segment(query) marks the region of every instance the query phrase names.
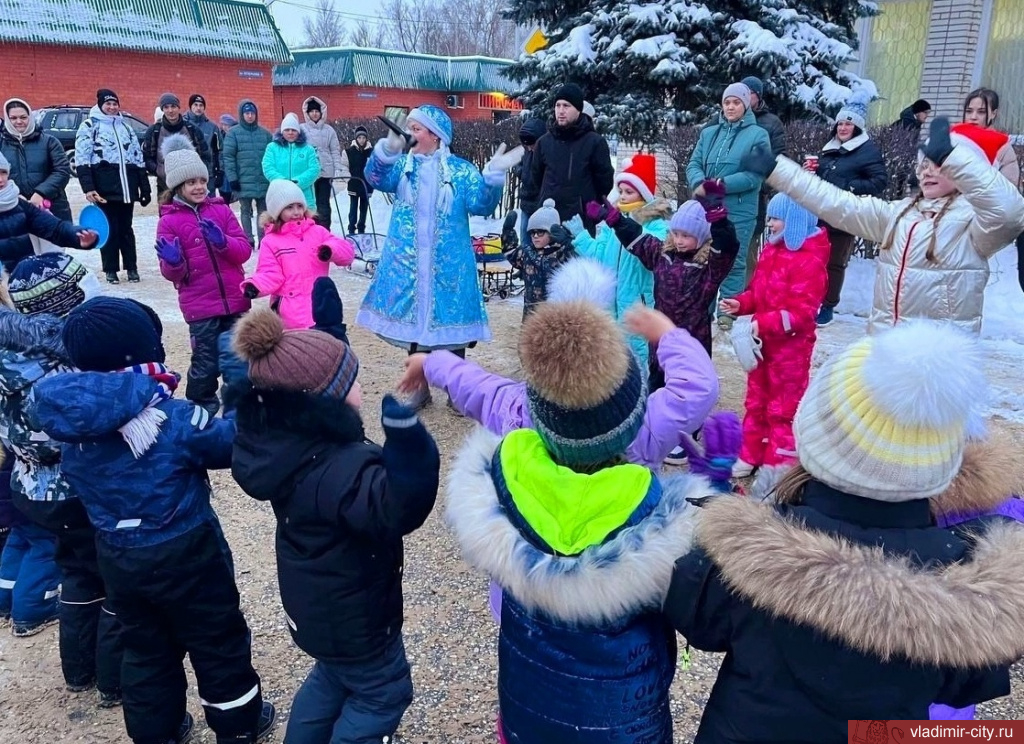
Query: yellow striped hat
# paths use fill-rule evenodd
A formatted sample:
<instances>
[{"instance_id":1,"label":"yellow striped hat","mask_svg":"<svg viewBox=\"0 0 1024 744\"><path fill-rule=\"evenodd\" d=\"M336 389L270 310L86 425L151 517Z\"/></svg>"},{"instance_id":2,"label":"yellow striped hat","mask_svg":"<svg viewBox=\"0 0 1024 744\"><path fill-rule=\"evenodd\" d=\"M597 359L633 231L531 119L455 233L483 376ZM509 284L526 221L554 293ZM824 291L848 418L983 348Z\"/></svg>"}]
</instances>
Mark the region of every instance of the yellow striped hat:
<instances>
[{"instance_id":1,"label":"yellow striped hat","mask_svg":"<svg viewBox=\"0 0 1024 744\"><path fill-rule=\"evenodd\" d=\"M948 323L926 322L906 323L880 334L860 340L830 359L813 377L793 422L800 463L813 477L845 493L888 502L899 502L932 497L944 491L960 468L965 445L978 403L984 401L987 387L978 342Z\"/></svg>"}]
</instances>

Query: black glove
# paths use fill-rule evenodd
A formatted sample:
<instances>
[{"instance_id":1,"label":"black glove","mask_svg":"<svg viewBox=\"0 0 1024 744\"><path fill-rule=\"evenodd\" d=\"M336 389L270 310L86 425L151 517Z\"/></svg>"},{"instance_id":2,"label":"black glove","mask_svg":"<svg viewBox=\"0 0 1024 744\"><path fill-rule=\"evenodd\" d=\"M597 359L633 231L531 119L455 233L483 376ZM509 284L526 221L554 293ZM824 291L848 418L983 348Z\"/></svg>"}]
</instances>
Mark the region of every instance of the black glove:
<instances>
[{"instance_id":1,"label":"black glove","mask_svg":"<svg viewBox=\"0 0 1024 744\"><path fill-rule=\"evenodd\" d=\"M317 251L317 256L320 261L325 262L329 262L333 256L332 251L330 247L326 245L321 245Z\"/></svg>"},{"instance_id":2,"label":"black glove","mask_svg":"<svg viewBox=\"0 0 1024 744\"><path fill-rule=\"evenodd\" d=\"M501 243L503 251L509 251L519 246L519 238L516 229L515 229L518 217L516 211L510 211L506 216L502 226L501 235Z\"/></svg>"},{"instance_id":3,"label":"black glove","mask_svg":"<svg viewBox=\"0 0 1024 744\"><path fill-rule=\"evenodd\" d=\"M612 228L618 240L623 247L628 247L642 235L643 229L641 225L631 218L623 214L617 221L613 228Z\"/></svg>"},{"instance_id":4,"label":"black glove","mask_svg":"<svg viewBox=\"0 0 1024 744\"><path fill-rule=\"evenodd\" d=\"M772 154L771 150L762 144L759 144L750 151L744 154L740 160L740 170L754 173L764 178L770 176L777 164L776 156Z\"/></svg>"},{"instance_id":5,"label":"black glove","mask_svg":"<svg viewBox=\"0 0 1024 744\"><path fill-rule=\"evenodd\" d=\"M243 293L245 297L251 300L256 299L259 295L259 291L254 285L250 283L246 283L243 287Z\"/></svg>"},{"instance_id":6,"label":"black glove","mask_svg":"<svg viewBox=\"0 0 1024 744\"><path fill-rule=\"evenodd\" d=\"M240 181L232 181L229 183L231 192L236 193L241 191L241 185Z\"/></svg>"},{"instance_id":7,"label":"black glove","mask_svg":"<svg viewBox=\"0 0 1024 744\"><path fill-rule=\"evenodd\" d=\"M927 142L919 148L924 156L937 166L941 166L953 150L953 145L951 141L949 120L945 117L935 117L931 123L929 129L929 136Z\"/></svg>"},{"instance_id":8,"label":"black glove","mask_svg":"<svg viewBox=\"0 0 1024 744\"><path fill-rule=\"evenodd\" d=\"M334 281L328 277L319 277L314 283L312 295L312 313L314 321L313 329L325 332L348 344L347 327L344 321L344 315L343 304Z\"/></svg>"},{"instance_id":9,"label":"black glove","mask_svg":"<svg viewBox=\"0 0 1024 744\"><path fill-rule=\"evenodd\" d=\"M574 235L568 228L561 224L556 224L551 226L549 231L553 243L558 245L565 246L572 245Z\"/></svg>"},{"instance_id":10,"label":"black glove","mask_svg":"<svg viewBox=\"0 0 1024 744\"><path fill-rule=\"evenodd\" d=\"M140 192L138 201L140 206L144 207L148 206L151 202L151 192L148 190Z\"/></svg>"}]
</instances>

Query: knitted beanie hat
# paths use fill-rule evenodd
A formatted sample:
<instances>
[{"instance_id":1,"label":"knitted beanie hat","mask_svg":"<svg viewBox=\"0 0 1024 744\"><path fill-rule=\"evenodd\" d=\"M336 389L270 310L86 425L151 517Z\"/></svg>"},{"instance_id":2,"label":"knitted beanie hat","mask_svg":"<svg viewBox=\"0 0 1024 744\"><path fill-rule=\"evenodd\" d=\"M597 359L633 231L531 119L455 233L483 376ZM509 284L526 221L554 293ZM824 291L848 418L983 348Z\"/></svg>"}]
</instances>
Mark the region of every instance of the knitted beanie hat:
<instances>
[{"instance_id":1,"label":"knitted beanie hat","mask_svg":"<svg viewBox=\"0 0 1024 744\"><path fill-rule=\"evenodd\" d=\"M97 105L101 107L106 103L112 101L119 104L119 99L116 93L110 89L102 88L97 90L96 96L97 100Z\"/></svg>"},{"instance_id":2,"label":"knitted beanie hat","mask_svg":"<svg viewBox=\"0 0 1024 744\"><path fill-rule=\"evenodd\" d=\"M931 111L931 105L927 100L921 99L917 99L911 106L911 110L913 114L923 113Z\"/></svg>"},{"instance_id":3,"label":"knitted beanie hat","mask_svg":"<svg viewBox=\"0 0 1024 744\"><path fill-rule=\"evenodd\" d=\"M174 93L166 92L160 96L158 105L161 109L166 106L180 106L180 100Z\"/></svg>"},{"instance_id":4,"label":"knitted beanie hat","mask_svg":"<svg viewBox=\"0 0 1024 744\"><path fill-rule=\"evenodd\" d=\"M871 99L870 95L860 89L853 93L846 102L836 116L836 123L845 122L850 122L863 131L866 130L866 124L868 111L867 107Z\"/></svg>"},{"instance_id":5,"label":"knitted beanie hat","mask_svg":"<svg viewBox=\"0 0 1024 744\"><path fill-rule=\"evenodd\" d=\"M814 478L846 493L886 502L899 502L932 497L944 492L959 471L976 401L985 397L986 387L982 356L975 340L949 324L928 321L904 323L882 333L862 339L828 360L812 379L793 422L799 461Z\"/></svg>"},{"instance_id":6,"label":"knitted beanie hat","mask_svg":"<svg viewBox=\"0 0 1024 744\"><path fill-rule=\"evenodd\" d=\"M763 98L763 83L761 79L755 76L748 76L739 81L744 85L753 93L757 95L759 98Z\"/></svg>"},{"instance_id":7,"label":"knitted beanie hat","mask_svg":"<svg viewBox=\"0 0 1024 744\"><path fill-rule=\"evenodd\" d=\"M450 147L453 139L453 131L451 119L445 112L436 106L429 104L424 104L415 108L408 114L407 120L416 121L439 138L445 146Z\"/></svg>"},{"instance_id":8,"label":"knitted beanie hat","mask_svg":"<svg viewBox=\"0 0 1024 744\"><path fill-rule=\"evenodd\" d=\"M241 115L250 112L256 114L258 113L258 109L255 103L250 100L245 100L241 105L239 110Z\"/></svg>"},{"instance_id":9,"label":"knitted beanie hat","mask_svg":"<svg viewBox=\"0 0 1024 744\"><path fill-rule=\"evenodd\" d=\"M750 109L751 105L750 94L750 89L742 83L731 83L724 91L721 99L723 103L729 97L735 97L741 100L746 109Z\"/></svg>"},{"instance_id":10,"label":"knitted beanie hat","mask_svg":"<svg viewBox=\"0 0 1024 744\"><path fill-rule=\"evenodd\" d=\"M637 362L612 316L586 300L574 300L565 302L544 302L524 323L520 337L519 350L527 385L528 406L534 426L554 459L562 465L584 471L607 462L624 452L640 429L646 405L646 390Z\"/></svg>"},{"instance_id":11,"label":"knitted beanie hat","mask_svg":"<svg viewBox=\"0 0 1024 744\"><path fill-rule=\"evenodd\" d=\"M711 234L711 228L702 205L694 199L682 203L670 220L670 230L683 232L697 239L698 247L702 246L710 240Z\"/></svg>"},{"instance_id":12,"label":"knitted beanie hat","mask_svg":"<svg viewBox=\"0 0 1024 744\"><path fill-rule=\"evenodd\" d=\"M566 101L578 111L582 113L585 101L584 94L580 86L574 83L566 83L559 87L555 93L555 101Z\"/></svg>"},{"instance_id":13,"label":"knitted beanie hat","mask_svg":"<svg viewBox=\"0 0 1024 744\"><path fill-rule=\"evenodd\" d=\"M308 208L305 196L301 188L291 181L282 179L274 179L269 185L266 196L267 211L274 220L278 219L283 209L291 204L299 203Z\"/></svg>"},{"instance_id":14,"label":"knitted beanie hat","mask_svg":"<svg viewBox=\"0 0 1024 744\"><path fill-rule=\"evenodd\" d=\"M654 155L638 153L624 163L622 170L615 178L616 185L626 183L639 192L645 202L653 202L656 185L656 159Z\"/></svg>"},{"instance_id":15,"label":"knitted beanie hat","mask_svg":"<svg viewBox=\"0 0 1024 744\"><path fill-rule=\"evenodd\" d=\"M300 124L297 115L294 113L290 112L285 115L280 126L281 131L289 130L301 131Z\"/></svg>"},{"instance_id":16,"label":"knitted beanie hat","mask_svg":"<svg viewBox=\"0 0 1024 744\"><path fill-rule=\"evenodd\" d=\"M71 310L66 319L62 336L63 343L72 364L81 370L106 372L118 370L132 365L152 362L164 363L165 353L161 342L162 326L156 313L146 305L130 299L111 297L98 297L89 300Z\"/></svg>"},{"instance_id":17,"label":"knitted beanie hat","mask_svg":"<svg viewBox=\"0 0 1024 744\"><path fill-rule=\"evenodd\" d=\"M26 315L47 313L62 317L66 315L75 307L100 294L99 281L78 261L69 255L54 252L25 258L18 263L11 274L9 285L9 293L16 311Z\"/></svg>"},{"instance_id":18,"label":"knitted beanie hat","mask_svg":"<svg viewBox=\"0 0 1024 744\"><path fill-rule=\"evenodd\" d=\"M344 400L355 383L359 367L357 358L348 346L329 334L315 330L286 330L279 316L267 307L250 312L238 322L233 339L233 349L238 356L249 364L249 378L256 389L300 392Z\"/></svg>"},{"instance_id":19,"label":"knitted beanie hat","mask_svg":"<svg viewBox=\"0 0 1024 744\"><path fill-rule=\"evenodd\" d=\"M186 181L199 178L209 179L209 171L194 148L188 137L182 134L173 134L163 140L160 147L164 157L165 181L169 189L173 190Z\"/></svg>"},{"instance_id":20,"label":"knitted beanie hat","mask_svg":"<svg viewBox=\"0 0 1024 744\"><path fill-rule=\"evenodd\" d=\"M798 204L790 197L780 192L773 196L766 209L766 217L780 219L785 223L781 236L785 243L785 247L793 252L799 250L807 239L819 230L817 217L808 210Z\"/></svg>"},{"instance_id":21,"label":"knitted beanie hat","mask_svg":"<svg viewBox=\"0 0 1024 744\"><path fill-rule=\"evenodd\" d=\"M355 128L354 133L354 137L359 137L360 135L367 136L368 134L367 130L365 126L360 125Z\"/></svg>"},{"instance_id":22,"label":"knitted beanie hat","mask_svg":"<svg viewBox=\"0 0 1024 744\"><path fill-rule=\"evenodd\" d=\"M196 103L202 103L205 107L206 103L205 98L201 94L195 93L190 96L188 102L190 108Z\"/></svg>"},{"instance_id":23,"label":"knitted beanie hat","mask_svg":"<svg viewBox=\"0 0 1024 744\"><path fill-rule=\"evenodd\" d=\"M542 230L550 232L552 226L561 222L561 218L555 206L555 201L552 199L545 199L541 207L530 216L527 226L527 231Z\"/></svg>"}]
</instances>

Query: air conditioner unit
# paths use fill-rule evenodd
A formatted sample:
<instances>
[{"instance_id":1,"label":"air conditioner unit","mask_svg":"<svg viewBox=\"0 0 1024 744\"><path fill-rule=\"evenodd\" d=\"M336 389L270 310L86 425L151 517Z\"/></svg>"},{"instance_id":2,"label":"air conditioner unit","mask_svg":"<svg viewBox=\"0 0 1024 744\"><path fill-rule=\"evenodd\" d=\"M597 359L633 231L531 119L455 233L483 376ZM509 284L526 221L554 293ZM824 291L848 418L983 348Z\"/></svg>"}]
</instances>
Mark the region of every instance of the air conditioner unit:
<instances>
[{"instance_id":1,"label":"air conditioner unit","mask_svg":"<svg viewBox=\"0 0 1024 744\"><path fill-rule=\"evenodd\" d=\"M465 103L464 96L455 94L448 94L445 100L447 109L465 109Z\"/></svg>"}]
</instances>

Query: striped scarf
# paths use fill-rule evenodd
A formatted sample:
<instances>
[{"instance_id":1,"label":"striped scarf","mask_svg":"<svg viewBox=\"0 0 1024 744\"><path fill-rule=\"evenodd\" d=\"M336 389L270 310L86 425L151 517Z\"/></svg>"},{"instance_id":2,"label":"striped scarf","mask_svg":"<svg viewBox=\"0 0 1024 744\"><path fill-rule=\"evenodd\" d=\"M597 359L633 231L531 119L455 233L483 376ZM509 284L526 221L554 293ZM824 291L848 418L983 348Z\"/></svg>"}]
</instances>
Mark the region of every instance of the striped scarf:
<instances>
[{"instance_id":1,"label":"striped scarf","mask_svg":"<svg viewBox=\"0 0 1024 744\"><path fill-rule=\"evenodd\" d=\"M157 390L144 409L130 421L121 427L119 431L129 447L134 457L138 459L156 442L162 425L167 417L165 413L156 407L159 403L171 399L180 381L180 375L168 369L165 365L158 363L144 363L120 369L116 372L140 374L148 376L157 382Z\"/></svg>"}]
</instances>

